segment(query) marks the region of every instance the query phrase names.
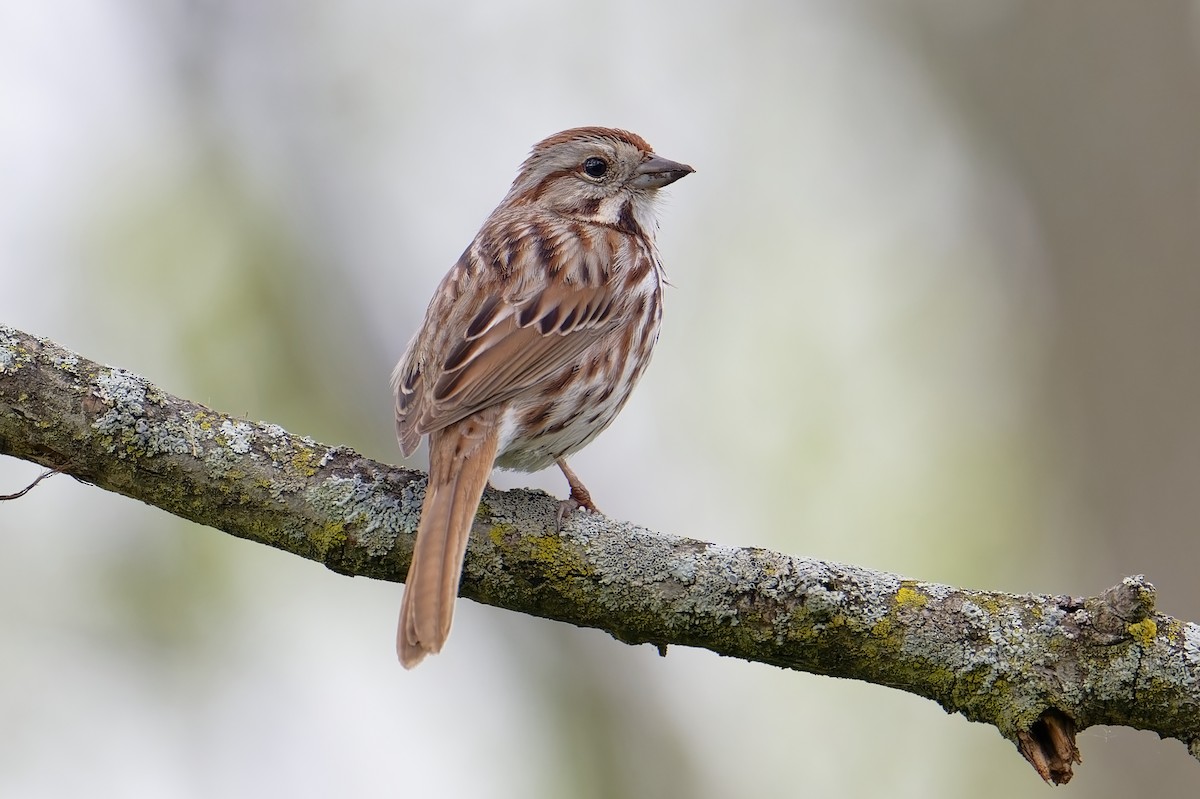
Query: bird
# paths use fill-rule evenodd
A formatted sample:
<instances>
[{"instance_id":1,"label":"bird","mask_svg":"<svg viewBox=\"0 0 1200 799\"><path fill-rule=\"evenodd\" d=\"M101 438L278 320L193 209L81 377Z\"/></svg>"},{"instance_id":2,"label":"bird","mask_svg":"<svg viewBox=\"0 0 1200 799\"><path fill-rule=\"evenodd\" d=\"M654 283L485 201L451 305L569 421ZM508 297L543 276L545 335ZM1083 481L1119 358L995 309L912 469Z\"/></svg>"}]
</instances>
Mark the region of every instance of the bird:
<instances>
[{"instance_id":1,"label":"bird","mask_svg":"<svg viewBox=\"0 0 1200 799\"><path fill-rule=\"evenodd\" d=\"M508 191L436 289L422 321L392 374L397 439L406 458L428 436L429 474L399 618L396 643L399 662L408 670L442 648L448 638L472 522L493 467L530 472L557 465L565 476L571 494L560 504L557 522L578 508L598 512L589 492L565 459L588 444L614 420L647 366L659 333L665 275L655 240L658 191L696 170L656 154L644 138L623 129L591 126L561 131L535 144Z\"/></svg>"}]
</instances>

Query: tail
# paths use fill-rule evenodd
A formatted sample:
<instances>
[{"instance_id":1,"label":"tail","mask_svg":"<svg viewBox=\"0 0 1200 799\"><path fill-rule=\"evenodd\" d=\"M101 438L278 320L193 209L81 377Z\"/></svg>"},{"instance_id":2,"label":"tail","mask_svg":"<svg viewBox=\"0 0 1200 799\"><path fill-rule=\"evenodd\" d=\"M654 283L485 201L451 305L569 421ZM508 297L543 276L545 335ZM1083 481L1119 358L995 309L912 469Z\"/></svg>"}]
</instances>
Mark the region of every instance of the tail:
<instances>
[{"instance_id":1,"label":"tail","mask_svg":"<svg viewBox=\"0 0 1200 799\"><path fill-rule=\"evenodd\" d=\"M439 652L449 635L465 552L473 520L496 457L499 439L499 409L488 409L430 434L430 474L400 613L397 635L397 654L402 665L410 670L427 655Z\"/></svg>"}]
</instances>

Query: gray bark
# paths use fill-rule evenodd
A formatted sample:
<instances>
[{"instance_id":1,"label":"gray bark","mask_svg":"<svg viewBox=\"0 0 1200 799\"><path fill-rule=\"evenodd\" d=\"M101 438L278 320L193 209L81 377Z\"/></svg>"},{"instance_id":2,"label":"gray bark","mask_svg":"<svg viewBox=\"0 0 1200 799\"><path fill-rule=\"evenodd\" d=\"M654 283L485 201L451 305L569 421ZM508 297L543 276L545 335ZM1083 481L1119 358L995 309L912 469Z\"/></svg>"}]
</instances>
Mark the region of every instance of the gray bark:
<instances>
[{"instance_id":1,"label":"gray bark","mask_svg":"<svg viewBox=\"0 0 1200 799\"><path fill-rule=\"evenodd\" d=\"M1094 725L1125 725L1177 739L1200 759L1200 626L1155 612L1153 586L1139 575L1090 598L977 591L905 579L898 575L751 548L732 548L660 533L587 513L576 513L556 531L557 500L541 492L487 490L477 516L461 585L461 596L509 610L604 630L628 644L684 645L795 670L868 681L924 696L971 720L991 724L1016 745L1045 780L1068 781L1078 757L1074 733ZM248 422L168 394L137 375L90 361L47 340L0 325L0 453L31 461L202 524L323 563L338 573L399 581L407 570L424 489L423 473L365 459L348 448L321 444L268 423Z\"/></svg>"}]
</instances>

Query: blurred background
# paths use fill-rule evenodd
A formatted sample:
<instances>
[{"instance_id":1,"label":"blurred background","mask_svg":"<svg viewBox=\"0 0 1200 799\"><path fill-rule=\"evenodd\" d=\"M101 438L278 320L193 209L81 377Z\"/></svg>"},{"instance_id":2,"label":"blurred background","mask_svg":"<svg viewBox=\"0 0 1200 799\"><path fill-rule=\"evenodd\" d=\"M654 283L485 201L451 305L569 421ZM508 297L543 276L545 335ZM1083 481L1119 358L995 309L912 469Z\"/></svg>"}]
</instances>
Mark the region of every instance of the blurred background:
<instances>
[{"instance_id":1,"label":"blurred background","mask_svg":"<svg viewBox=\"0 0 1200 799\"><path fill-rule=\"evenodd\" d=\"M607 513L671 533L845 561L973 588L1093 595L1134 572L1156 583L1163 612L1200 620L1197 532L1200 496L1200 5L1187 2L1008 0L877 2L510 2L0 0L0 320L143 375L174 393L396 463L387 378L435 286L503 194L532 143L581 123L627 127L699 172L668 189L659 241L673 282L656 359L618 423L572 462ZM400 586L352 579L58 476L0 510L0 796L293 797L1031 796L1051 792L998 734L901 692L723 659L702 651L626 647L600 634L461 602L450 647L412 674L401 671L392 652ZM1062 796L1194 796L1200 769L1179 744L1127 729L1089 729L1081 735L1084 764ZM0 460L0 493L18 490L40 470L10 459ZM566 493L557 471L496 479Z\"/></svg>"}]
</instances>

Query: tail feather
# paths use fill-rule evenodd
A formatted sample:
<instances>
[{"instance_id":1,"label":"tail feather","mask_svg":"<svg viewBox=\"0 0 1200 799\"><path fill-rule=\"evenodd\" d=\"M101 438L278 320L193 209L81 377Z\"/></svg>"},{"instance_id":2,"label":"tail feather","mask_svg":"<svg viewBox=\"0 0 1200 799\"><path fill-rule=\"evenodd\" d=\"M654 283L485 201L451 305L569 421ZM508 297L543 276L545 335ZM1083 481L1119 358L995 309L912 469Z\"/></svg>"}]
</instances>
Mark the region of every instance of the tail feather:
<instances>
[{"instance_id":1,"label":"tail feather","mask_svg":"<svg viewBox=\"0 0 1200 799\"><path fill-rule=\"evenodd\" d=\"M473 519L496 457L499 440L499 409L489 409L430 434L430 475L402 603L397 634L397 654L404 668L414 668L426 655L439 652L449 635L462 567Z\"/></svg>"}]
</instances>

